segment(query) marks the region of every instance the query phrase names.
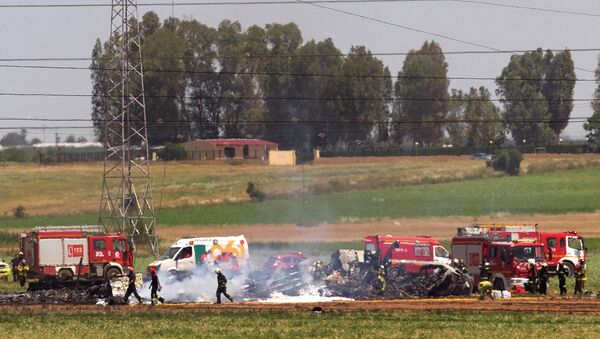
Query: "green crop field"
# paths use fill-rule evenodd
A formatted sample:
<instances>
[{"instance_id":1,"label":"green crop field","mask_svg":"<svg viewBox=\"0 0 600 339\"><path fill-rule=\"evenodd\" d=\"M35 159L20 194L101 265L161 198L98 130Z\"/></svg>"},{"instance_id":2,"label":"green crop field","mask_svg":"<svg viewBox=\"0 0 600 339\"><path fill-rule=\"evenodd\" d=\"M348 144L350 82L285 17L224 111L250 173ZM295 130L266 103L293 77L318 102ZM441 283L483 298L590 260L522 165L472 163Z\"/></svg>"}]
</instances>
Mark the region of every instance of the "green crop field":
<instances>
[{"instance_id":1,"label":"green crop field","mask_svg":"<svg viewBox=\"0 0 600 339\"><path fill-rule=\"evenodd\" d=\"M304 166L286 167L232 163L191 163L187 162L157 163L153 164L153 191L156 208L172 209L246 202L250 200L246 190L248 182L252 182L272 200L299 196L429 184L498 177L502 174L485 167L485 162L470 160L467 156L425 157L339 158L321 158L318 163ZM42 166L30 164L0 164L0 218L11 218L17 206L22 206L26 215L35 216L79 215L98 212L102 175L102 163L83 163ZM523 175L554 172L586 168L600 168L600 157L594 154L569 155L565 154L527 155L521 167ZM66 217L65 221L77 220Z\"/></svg>"},{"instance_id":2,"label":"green crop field","mask_svg":"<svg viewBox=\"0 0 600 339\"><path fill-rule=\"evenodd\" d=\"M314 314L309 311L256 311L250 312L228 311L211 312L199 310L164 310L133 307L128 311L107 309L49 312L42 310L0 310L0 322L2 326L2 337L29 338L43 336L48 338L71 337L153 337L173 338L177 337L230 338L306 338L310 337L329 338L384 338L391 337L414 338L518 338L593 338L600 330L600 318L596 315L574 314L483 312L334 312Z\"/></svg>"},{"instance_id":3,"label":"green crop field","mask_svg":"<svg viewBox=\"0 0 600 339\"><path fill-rule=\"evenodd\" d=\"M529 176L491 178L449 183L413 185L373 190L367 190L317 195L304 198L294 198L264 201L260 203L236 203L161 210L158 214L160 226L179 225L209 225L232 224L321 222L343 222L350 219L363 219L419 217L475 216L502 214L524 215L531 214L559 214L573 212L594 212L600 209L600 169L579 169L566 171L527 175ZM28 227L40 225L95 224L97 220L97 213L90 214L49 217L35 217L20 219L0 219L0 227Z\"/></svg>"}]
</instances>

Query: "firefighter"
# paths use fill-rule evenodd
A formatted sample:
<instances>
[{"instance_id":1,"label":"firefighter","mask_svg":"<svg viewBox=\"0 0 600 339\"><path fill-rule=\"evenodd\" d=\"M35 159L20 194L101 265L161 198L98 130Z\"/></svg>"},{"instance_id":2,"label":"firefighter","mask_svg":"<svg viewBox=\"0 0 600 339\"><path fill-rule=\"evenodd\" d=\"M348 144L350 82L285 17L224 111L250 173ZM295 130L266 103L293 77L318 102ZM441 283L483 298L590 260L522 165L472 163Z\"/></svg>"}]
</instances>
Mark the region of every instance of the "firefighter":
<instances>
[{"instance_id":1,"label":"firefighter","mask_svg":"<svg viewBox=\"0 0 600 339\"><path fill-rule=\"evenodd\" d=\"M217 300L217 304L221 304L221 293L233 303L233 299L226 291L227 280L225 276L221 271L222 270L218 267L214 269L217 276L217 281L218 285L216 293Z\"/></svg>"},{"instance_id":2,"label":"firefighter","mask_svg":"<svg viewBox=\"0 0 600 339\"><path fill-rule=\"evenodd\" d=\"M484 300L487 298L494 299L492 293L493 286L491 282L487 280L481 280L478 285L478 288L480 292L479 300Z\"/></svg>"},{"instance_id":3,"label":"firefighter","mask_svg":"<svg viewBox=\"0 0 600 339\"><path fill-rule=\"evenodd\" d=\"M484 258L482 261L480 268L480 280L484 281L488 281L490 277L489 271L490 267L490 265L488 261Z\"/></svg>"},{"instance_id":4,"label":"firefighter","mask_svg":"<svg viewBox=\"0 0 600 339\"><path fill-rule=\"evenodd\" d=\"M320 261L315 261L313 264L313 271L312 276L313 274L313 280L317 281L321 281L323 277L323 272L322 261L318 260Z\"/></svg>"},{"instance_id":5,"label":"firefighter","mask_svg":"<svg viewBox=\"0 0 600 339\"><path fill-rule=\"evenodd\" d=\"M151 290L151 301L152 305L154 305L159 301L163 304L165 300L157 294L157 292L162 290L162 286L161 285L155 269L156 268L152 267L150 268L151 282L149 289Z\"/></svg>"},{"instance_id":6,"label":"firefighter","mask_svg":"<svg viewBox=\"0 0 600 339\"><path fill-rule=\"evenodd\" d=\"M18 274L18 280L21 287L25 285L27 277L27 274L29 270L29 266L27 264L25 259L22 259L19 263L17 267Z\"/></svg>"},{"instance_id":7,"label":"firefighter","mask_svg":"<svg viewBox=\"0 0 600 339\"><path fill-rule=\"evenodd\" d=\"M537 277L538 281L538 289L540 294L545 295L547 294L547 289L549 277L548 272L547 263L543 263L541 268L538 273Z\"/></svg>"},{"instance_id":8,"label":"firefighter","mask_svg":"<svg viewBox=\"0 0 600 339\"><path fill-rule=\"evenodd\" d=\"M560 296L568 294L567 293L566 284L566 278L568 275L568 271L566 267L563 262L559 262L557 269L557 272L559 283Z\"/></svg>"},{"instance_id":9,"label":"firefighter","mask_svg":"<svg viewBox=\"0 0 600 339\"><path fill-rule=\"evenodd\" d=\"M587 281L586 272L586 264L584 259L580 259L578 264L575 268L575 280L576 278L574 294L576 295L579 294L583 294L585 286L585 282Z\"/></svg>"},{"instance_id":10,"label":"firefighter","mask_svg":"<svg viewBox=\"0 0 600 339\"><path fill-rule=\"evenodd\" d=\"M537 270L536 266L535 261L534 259L530 259L529 264L529 272L528 276L530 291L534 295L537 291Z\"/></svg>"},{"instance_id":11,"label":"firefighter","mask_svg":"<svg viewBox=\"0 0 600 339\"><path fill-rule=\"evenodd\" d=\"M135 283L136 277L133 267L129 267L128 280L129 278L128 285L126 292L124 296L124 301L127 305L129 298L131 294L134 294L140 304L142 303L142 299L139 295L137 291Z\"/></svg>"},{"instance_id":12,"label":"firefighter","mask_svg":"<svg viewBox=\"0 0 600 339\"><path fill-rule=\"evenodd\" d=\"M464 274L468 274L468 268L465 264L463 259L460 259L459 264L460 271Z\"/></svg>"},{"instance_id":13,"label":"firefighter","mask_svg":"<svg viewBox=\"0 0 600 339\"><path fill-rule=\"evenodd\" d=\"M12 271L13 277L13 281L16 282L18 281L18 269L17 269L20 262L19 258L18 260L19 254L15 254L14 258L12 260L11 258Z\"/></svg>"},{"instance_id":14,"label":"firefighter","mask_svg":"<svg viewBox=\"0 0 600 339\"><path fill-rule=\"evenodd\" d=\"M386 289L387 285L385 273L385 268L382 264L379 269L377 274L376 281L376 287L379 291L380 293L384 293Z\"/></svg>"}]
</instances>

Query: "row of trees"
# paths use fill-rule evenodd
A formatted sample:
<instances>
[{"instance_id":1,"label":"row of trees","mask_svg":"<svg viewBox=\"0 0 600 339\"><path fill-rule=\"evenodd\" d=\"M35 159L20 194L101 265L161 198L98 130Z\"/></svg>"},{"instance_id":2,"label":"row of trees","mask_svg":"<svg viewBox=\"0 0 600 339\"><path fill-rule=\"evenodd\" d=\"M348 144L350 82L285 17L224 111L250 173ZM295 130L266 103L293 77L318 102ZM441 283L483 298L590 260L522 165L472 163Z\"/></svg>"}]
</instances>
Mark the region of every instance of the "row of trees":
<instances>
[{"instance_id":1,"label":"row of trees","mask_svg":"<svg viewBox=\"0 0 600 339\"><path fill-rule=\"evenodd\" d=\"M144 58L146 105L149 139L152 144L184 141L197 138L264 138L277 142L283 147L310 149L315 147L344 149L368 140L393 143L416 142L422 145L436 145L449 140L452 144L478 146L503 142L508 131L517 142L544 144L553 142L565 127L572 108L573 89L575 82L574 66L569 51L557 53L538 51L513 56L497 80L497 93L503 105L503 111L495 106L488 89L481 87L462 91L449 89L448 65L438 43L426 41L420 49L409 52L395 82L388 68L364 46L353 46L347 54L342 54L331 39L303 42L301 31L294 23L252 26L244 31L238 22L224 21L215 29L193 20L167 19L163 24L154 12L147 12L139 24ZM106 111L105 98L111 70L109 45L98 40L93 50L92 73L93 84L92 113L97 137L102 140L102 120Z\"/></svg>"},{"instance_id":2,"label":"row of trees","mask_svg":"<svg viewBox=\"0 0 600 339\"><path fill-rule=\"evenodd\" d=\"M23 128L18 132L10 132L4 135L0 140L0 145L6 147L17 146L32 145L39 144L43 141L37 138L34 138L30 140L27 140L27 130ZM68 135L64 142L70 143L83 142L87 142L87 139L83 137L75 137L75 135ZM60 142L60 138L57 136L55 142Z\"/></svg>"}]
</instances>

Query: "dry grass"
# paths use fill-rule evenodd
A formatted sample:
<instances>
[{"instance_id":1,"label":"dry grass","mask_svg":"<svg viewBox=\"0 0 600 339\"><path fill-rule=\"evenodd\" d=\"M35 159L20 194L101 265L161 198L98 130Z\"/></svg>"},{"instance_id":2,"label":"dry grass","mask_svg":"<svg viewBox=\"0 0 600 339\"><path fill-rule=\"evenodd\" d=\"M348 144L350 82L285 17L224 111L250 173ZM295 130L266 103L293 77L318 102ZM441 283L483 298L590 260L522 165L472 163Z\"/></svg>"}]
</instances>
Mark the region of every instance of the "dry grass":
<instances>
[{"instance_id":1,"label":"dry grass","mask_svg":"<svg viewBox=\"0 0 600 339\"><path fill-rule=\"evenodd\" d=\"M156 163L153 167L153 192L155 206L164 208L187 207L249 200L245 190L248 182L254 182L258 188L272 198L298 195L304 192L311 194L370 189L394 186L457 181L501 175L486 168L484 162L469 160L468 156L432 156L428 157L340 158L320 159L313 165L290 167L275 167L257 164L234 165L219 163L197 163L191 162L169 163ZM96 212L99 206L102 170L102 163L87 163L44 166L29 164L19 165L13 164L0 166L0 216L12 216L14 208L20 205L25 206L27 215L69 215ZM523 173L535 173L577 168L600 167L600 158L596 155L527 155L523 164Z\"/></svg>"}]
</instances>

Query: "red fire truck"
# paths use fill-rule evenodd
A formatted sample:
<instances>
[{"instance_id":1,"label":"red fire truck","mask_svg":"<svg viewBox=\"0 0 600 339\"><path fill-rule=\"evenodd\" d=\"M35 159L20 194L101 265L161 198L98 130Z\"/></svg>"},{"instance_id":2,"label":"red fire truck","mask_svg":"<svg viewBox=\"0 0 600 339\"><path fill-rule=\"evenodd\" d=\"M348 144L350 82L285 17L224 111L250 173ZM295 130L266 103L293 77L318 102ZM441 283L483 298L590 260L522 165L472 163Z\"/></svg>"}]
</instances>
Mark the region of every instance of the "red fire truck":
<instances>
[{"instance_id":1,"label":"red fire truck","mask_svg":"<svg viewBox=\"0 0 600 339\"><path fill-rule=\"evenodd\" d=\"M397 237L388 235L386 236L368 236L364 238L365 244L365 257L376 257L384 263L388 259L392 267L397 267L402 266L405 272L414 273L418 272L423 265L434 263L450 264L449 252L441 245L439 241L428 236L412 237Z\"/></svg>"},{"instance_id":2,"label":"red fire truck","mask_svg":"<svg viewBox=\"0 0 600 339\"><path fill-rule=\"evenodd\" d=\"M535 264L537 269L540 269L542 264L546 262L544 254L544 245L534 238L528 239L524 238L512 239L506 235L490 232L487 228L473 227L458 228L458 234L452 240L452 254L454 258L464 261L469 273L474 277L476 284L479 280L481 263L484 258L489 262L490 280L496 290L511 290L516 286L524 287L528 280L530 262Z\"/></svg>"},{"instance_id":3,"label":"red fire truck","mask_svg":"<svg viewBox=\"0 0 600 339\"><path fill-rule=\"evenodd\" d=\"M587 257L583 237L575 231L561 232L542 232L538 229L538 225L492 224L474 224L469 227L474 228L487 229L487 232L497 234L504 237L510 237L511 240L518 239L535 239L544 245L545 251L545 258L548 264L548 268L551 273L555 273L559 262L563 262L569 272L569 276L573 276L575 267L578 263L579 259L583 259L587 261Z\"/></svg>"},{"instance_id":4,"label":"red fire truck","mask_svg":"<svg viewBox=\"0 0 600 339\"><path fill-rule=\"evenodd\" d=\"M97 226L66 226L64 227L38 227L27 233L20 234L20 243L21 249L30 268L30 275L37 278L54 277L64 280L70 280L75 276L92 279L109 277L119 274L123 274L127 267L132 266L133 258L128 241L125 236L104 234Z\"/></svg>"}]
</instances>

